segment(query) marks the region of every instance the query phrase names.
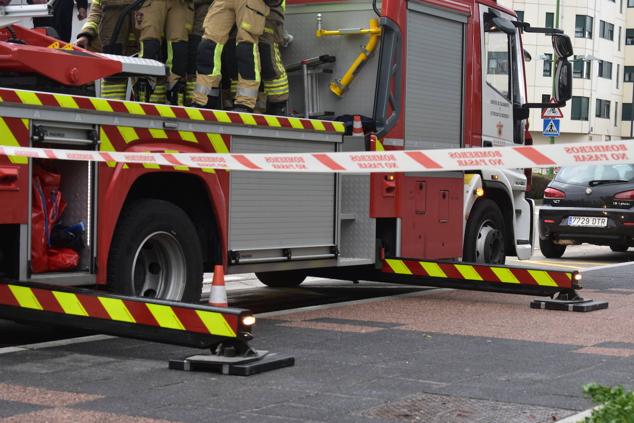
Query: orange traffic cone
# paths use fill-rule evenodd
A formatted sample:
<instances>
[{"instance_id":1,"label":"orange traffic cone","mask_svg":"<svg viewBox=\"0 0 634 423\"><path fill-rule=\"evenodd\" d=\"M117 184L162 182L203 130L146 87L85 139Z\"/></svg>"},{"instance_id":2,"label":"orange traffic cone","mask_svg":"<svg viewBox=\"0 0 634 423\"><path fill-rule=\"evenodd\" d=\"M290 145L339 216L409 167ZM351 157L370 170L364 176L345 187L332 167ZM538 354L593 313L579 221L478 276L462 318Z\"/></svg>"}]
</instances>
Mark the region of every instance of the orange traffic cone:
<instances>
[{"instance_id":1,"label":"orange traffic cone","mask_svg":"<svg viewBox=\"0 0 634 423\"><path fill-rule=\"evenodd\" d=\"M224 279L224 270L222 265L215 265L214 270L213 278L211 286L211 290L208 303L212 306L221 307L228 307L228 304Z\"/></svg>"},{"instance_id":2,"label":"orange traffic cone","mask_svg":"<svg viewBox=\"0 0 634 423\"><path fill-rule=\"evenodd\" d=\"M361 120L361 116L359 115L354 115L353 120L352 136L364 136L364 132Z\"/></svg>"}]
</instances>

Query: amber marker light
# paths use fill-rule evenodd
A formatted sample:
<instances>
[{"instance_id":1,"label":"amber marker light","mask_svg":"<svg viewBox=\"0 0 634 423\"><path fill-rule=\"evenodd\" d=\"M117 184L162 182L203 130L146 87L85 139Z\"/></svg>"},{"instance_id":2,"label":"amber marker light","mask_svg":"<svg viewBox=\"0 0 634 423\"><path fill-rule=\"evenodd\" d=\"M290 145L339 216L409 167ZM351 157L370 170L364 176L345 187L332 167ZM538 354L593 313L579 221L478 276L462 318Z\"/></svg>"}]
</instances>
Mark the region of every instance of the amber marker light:
<instances>
[{"instance_id":1,"label":"amber marker light","mask_svg":"<svg viewBox=\"0 0 634 423\"><path fill-rule=\"evenodd\" d=\"M484 196L484 189L480 187L476 189L475 193L477 197L481 197Z\"/></svg>"}]
</instances>

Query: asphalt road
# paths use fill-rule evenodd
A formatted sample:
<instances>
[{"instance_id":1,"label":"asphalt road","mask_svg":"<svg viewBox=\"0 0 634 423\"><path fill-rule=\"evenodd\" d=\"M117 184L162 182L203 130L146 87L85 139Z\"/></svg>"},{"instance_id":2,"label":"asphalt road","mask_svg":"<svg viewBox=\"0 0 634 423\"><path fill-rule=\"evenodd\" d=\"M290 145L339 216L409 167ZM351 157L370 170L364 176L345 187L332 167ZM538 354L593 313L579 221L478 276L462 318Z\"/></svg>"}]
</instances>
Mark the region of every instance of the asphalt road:
<instances>
[{"instance_id":1,"label":"asphalt road","mask_svg":"<svg viewBox=\"0 0 634 423\"><path fill-rule=\"evenodd\" d=\"M228 276L229 300L235 305L253 307L260 312L254 347L295 356L296 366L247 378L167 370L166 360L200 352L190 349L111 337L78 338L51 344L24 346L19 352L0 347L0 421L68 421L157 422L161 421L346 422L515 422L519 423L552 422L593 405L582 396L582 386L590 381L634 387L634 285L630 276L634 267L626 263L633 253L612 253L607 247L572 247L560 260L546 260L536 254L531 265L571 266L584 269L584 296L610 302L610 309L584 314L529 309L530 297L455 290L431 290L367 283L355 286L348 282L312 280L298 289L273 290L260 286L250 275ZM31 328L4 321L0 325L0 341L16 345L31 344L51 336L63 338L82 335L52 328ZM340 305L328 304L334 296L354 301ZM33 330L45 338L29 338Z\"/></svg>"}]
</instances>

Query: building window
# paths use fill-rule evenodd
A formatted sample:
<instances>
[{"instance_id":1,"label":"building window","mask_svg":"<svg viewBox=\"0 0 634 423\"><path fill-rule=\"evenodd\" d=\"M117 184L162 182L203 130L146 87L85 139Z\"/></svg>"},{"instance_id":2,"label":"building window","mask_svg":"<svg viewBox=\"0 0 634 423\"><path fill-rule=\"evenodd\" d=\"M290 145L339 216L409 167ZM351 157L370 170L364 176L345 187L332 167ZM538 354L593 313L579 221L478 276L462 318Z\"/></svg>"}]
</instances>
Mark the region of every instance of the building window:
<instances>
[{"instance_id":1,"label":"building window","mask_svg":"<svg viewBox=\"0 0 634 423\"><path fill-rule=\"evenodd\" d=\"M609 23L602 20L600 20L600 30L599 35L600 37L608 40L613 41L614 35L614 25Z\"/></svg>"},{"instance_id":2,"label":"building window","mask_svg":"<svg viewBox=\"0 0 634 423\"><path fill-rule=\"evenodd\" d=\"M634 29L626 29L625 44L626 45L634 45Z\"/></svg>"},{"instance_id":3,"label":"building window","mask_svg":"<svg viewBox=\"0 0 634 423\"><path fill-rule=\"evenodd\" d=\"M608 100L596 99L596 107L595 116L598 118L602 118L609 119L610 115L610 101Z\"/></svg>"},{"instance_id":4,"label":"building window","mask_svg":"<svg viewBox=\"0 0 634 423\"><path fill-rule=\"evenodd\" d=\"M617 64L616 75L616 86L617 90L619 88L620 74L620 64Z\"/></svg>"},{"instance_id":5,"label":"building window","mask_svg":"<svg viewBox=\"0 0 634 423\"><path fill-rule=\"evenodd\" d=\"M582 79L590 79L591 75L591 61L585 61L582 59L575 59L573 62L573 78Z\"/></svg>"},{"instance_id":6,"label":"building window","mask_svg":"<svg viewBox=\"0 0 634 423\"><path fill-rule=\"evenodd\" d=\"M554 28L554 13L550 12L546 12L545 19L545 27L548 28Z\"/></svg>"},{"instance_id":7,"label":"building window","mask_svg":"<svg viewBox=\"0 0 634 423\"><path fill-rule=\"evenodd\" d=\"M622 121L631 121L632 119L632 104L630 103L623 103L622 106L622 113L621 117Z\"/></svg>"},{"instance_id":8,"label":"building window","mask_svg":"<svg viewBox=\"0 0 634 423\"><path fill-rule=\"evenodd\" d=\"M617 102L615 102L615 108L614 123L615 128L618 124L618 109L619 103Z\"/></svg>"},{"instance_id":9,"label":"building window","mask_svg":"<svg viewBox=\"0 0 634 423\"><path fill-rule=\"evenodd\" d=\"M524 11L522 10L515 10L516 15L517 13L517 18L519 22L523 22L524 20Z\"/></svg>"},{"instance_id":10,"label":"building window","mask_svg":"<svg viewBox=\"0 0 634 423\"><path fill-rule=\"evenodd\" d=\"M575 120L588 121L589 99L588 97L573 96L571 100L571 120Z\"/></svg>"},{"instance_id":11,"label":"building window","mask_svg":"<svg viewBox=\"0 0 634 423\"><path fill-rule=\"evenodd\" d=\"M575 38L585 38L592 39L593 27L593 18L589 16L583 15L576 15L575 28ZM634 0L627 0L630 1L634 1Z\"/></svg>"},{"instance_id":12,"label":"building window","mask_svg":"<svg viewBox=\"0 0 634 423\"><path fill-rule=\"evenodd\" d=\"M634 82L634 66L624 66L624 82Z\"/></svg>"},{"instance_id":13,"label":"building window","mask_svg":"<svg viewBox=\"0 0 634 423\"><path fill-rule=\"evenodd\" d=\"M623 11L623 0L620 0L619 10L619 14L620 12L622 15Z\"/></svg>"},{"instance_id":14,"label":"building window","mask_svg":"<svg viewBox=\"0 0 634 423\"><path fill-rule=\"evenodd\" d=\"M610 79L612 78L612 64L611 62L605 61L600 60L599 62L598 60L598 76L603 78Z\"/></svg>"},{"instance_id":15,"label":"building window","mask_svg":"<svg viewBox=\"0 0 634 423\"><path fill-rule=\"evenodd\" d=\"M548 53L543 55L545 56L545 57L543 65L543 76L548 77L552 76L552 54Z\"/></svg>"},{"instance_id":16,"label":"building window","mask_svg":"<svg viewBox=\"0 0 634 423\"><path fill-rule=\"evenodd\" d=\"M546 104L550 102L551 96L551 94L542 94L541 98L541 102L542 104ZM548 108L542 108L542 112L543 112Z\"/></svg>"},{"instance_id":17,"label":"building window","mask_svg":"<svg viewBox=\"0 0 634 423\"><path fill-rule=\"evenodd\" d=\"M634 7L634 0L628 0L628 8L630 8Z\"/></svg>"}]
</instances>

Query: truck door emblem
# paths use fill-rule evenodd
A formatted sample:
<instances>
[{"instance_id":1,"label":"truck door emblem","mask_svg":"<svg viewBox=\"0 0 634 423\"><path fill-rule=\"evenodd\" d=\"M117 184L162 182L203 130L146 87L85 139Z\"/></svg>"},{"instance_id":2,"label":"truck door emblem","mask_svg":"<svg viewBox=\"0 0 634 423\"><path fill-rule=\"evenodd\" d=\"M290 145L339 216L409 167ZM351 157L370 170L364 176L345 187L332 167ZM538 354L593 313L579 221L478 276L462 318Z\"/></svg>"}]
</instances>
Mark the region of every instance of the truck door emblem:
<instances>
[{"instance_id":1,"label":"truck door emblem","mask_svg":"<svg viewBox=\"0 0 634 423\"><path fill-rule=\"evenodd\" d=\"M586 188L585 192L588 196L589 195L593 192L591 188L589 186L588 188Z\"/></svg>"}]
</instances>

